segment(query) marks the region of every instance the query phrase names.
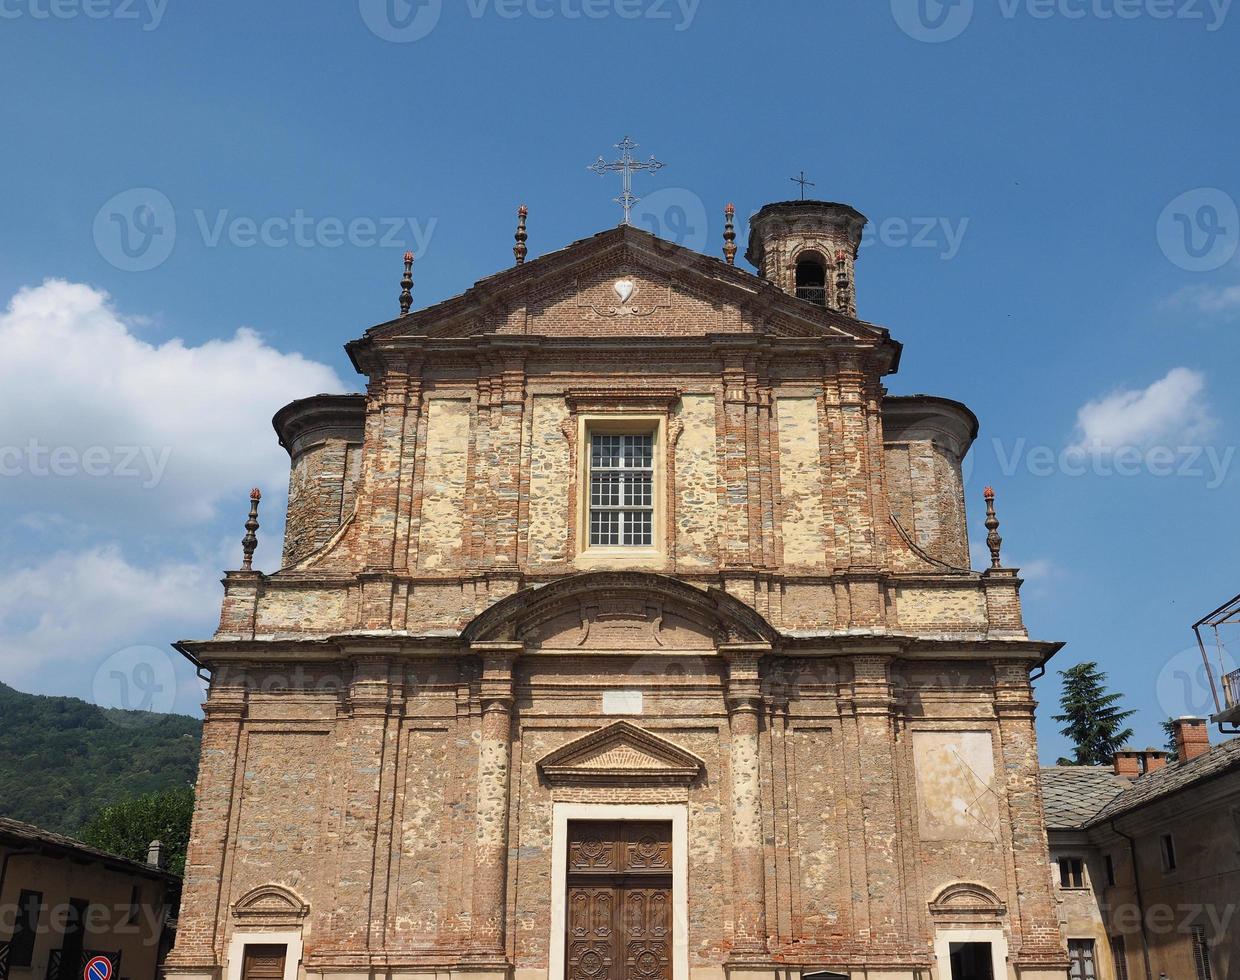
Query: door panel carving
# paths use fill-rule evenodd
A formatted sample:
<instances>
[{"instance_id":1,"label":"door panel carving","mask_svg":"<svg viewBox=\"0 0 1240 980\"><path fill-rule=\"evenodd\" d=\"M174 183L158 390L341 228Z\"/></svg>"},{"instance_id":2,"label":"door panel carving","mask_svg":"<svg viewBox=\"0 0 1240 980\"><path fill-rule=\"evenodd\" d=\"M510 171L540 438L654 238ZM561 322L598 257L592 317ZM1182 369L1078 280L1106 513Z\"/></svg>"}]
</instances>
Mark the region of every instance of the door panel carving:
<instances>
[{"instance_id":1,"label":"door panel carving","mask_svg":"<svg viewBox=\"0 0 1240 980\"><path fill-rule=\"evenodd\" d=\"M573 821L569 826L567 980L671 980L671 832L670 823Z\"/></svg>"}]
</instances>

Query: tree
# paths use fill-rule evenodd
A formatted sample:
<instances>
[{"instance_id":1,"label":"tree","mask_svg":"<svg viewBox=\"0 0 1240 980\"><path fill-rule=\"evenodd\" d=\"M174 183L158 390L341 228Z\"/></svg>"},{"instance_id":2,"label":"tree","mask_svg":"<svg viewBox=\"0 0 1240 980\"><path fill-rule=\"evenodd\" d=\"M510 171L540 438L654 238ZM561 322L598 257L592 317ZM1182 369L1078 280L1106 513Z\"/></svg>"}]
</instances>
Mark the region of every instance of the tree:
<instances>
[{"instance_id":1,"label":"tree","mask_svg":"<svg viewBox=\"0 0 1240 980\"><path fill-rule=\"evenodd\" d=\"M148 794L194 783L200 752L201 720L189 717L107 709L73 698L40 696L22 693L0 683L0 816L12 818L76 838L86 823L104 807Z\"/></svg>"},{"instance_id":2,"label":"tree","mask_svg":"<svg viewBox=\"0 0 1240 980\"><path fill-rule=\"evenodd\" d=\"M163 844L166 870L179 876L183 876L194 803L194 790L187 786L149 794L103 808L83 829L81 839L88 844L129 859L145 862L151 840L158 840Z\"/></svg>"},{"instance_id":3,"label":"tree","mask_svg":"<svg viewBox=\"0 0 1240 980\"><path fill-rule=\"evenodd\" d=\"M1160 723L1165 737L1164 749L1167 754L1167 762L1170 764L1178 761L1178 744L1175 732L1175 720L1170 718Z\"/></svg>"},{"instance_id":4,"label":"tree","mask_svg":"<svg viewBox=\"0 0 1240 980\"><path fill-rule=\"evenodd\" d=\"M1058 673L1063 679L1063 690L1060 702L1063 713L1053 717L1055 721L1065 723L1060 732L1074 743L1074 757L1070 760L1061 759L1059 764L1076 765L1110 765L1115 754L1133 735L1132 728L1123 728L1124 722L1136 711L1123 709L1117 704L1123 696L1118 693L1108 693L1105 686L1106 677L1095 662L1085 662Z\"/></svg>"}]
</instances>

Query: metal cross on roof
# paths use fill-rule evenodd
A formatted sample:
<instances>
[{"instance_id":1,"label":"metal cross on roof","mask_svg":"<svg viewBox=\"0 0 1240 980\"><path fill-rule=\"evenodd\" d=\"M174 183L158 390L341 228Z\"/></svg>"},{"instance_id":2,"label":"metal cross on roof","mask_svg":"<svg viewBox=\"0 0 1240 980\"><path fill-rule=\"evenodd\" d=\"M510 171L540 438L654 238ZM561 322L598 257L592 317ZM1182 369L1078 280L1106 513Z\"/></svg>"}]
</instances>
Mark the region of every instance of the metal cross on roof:
<instances>
[{"instance_id":1,"label":"metal cross on roof","mask_svg":"<svg viewBox=\"0 0 1240 980\"><path fill-rule=\"evenodd\" d=\"M806 186L815 187L815 183L807 179L804 171L802 170L799 177L789 178L794 182L798 183L801 188L801 200L805 200L805 190Z\"/></svg>"},{"instance_id":2,"label":"metal cross on roof","mask_svg":"<svg viewBox=\"0 0 1240 980\"><path fill-rule=\"evenodd\" d=\"M631 210L641 200L632 194L632 174L639 171L656 172L666 165L656 160L653 154L647 162L637 161L630 152L639 145L627 136L614 146L622 151L619 160L609 163L600 155L597 161L587 168L603 177L609 172L620 172L622 176L622 192L620 197L613 199L623 207L624 215L622 224L631 225Z\"/></svg>"}]
</instances>

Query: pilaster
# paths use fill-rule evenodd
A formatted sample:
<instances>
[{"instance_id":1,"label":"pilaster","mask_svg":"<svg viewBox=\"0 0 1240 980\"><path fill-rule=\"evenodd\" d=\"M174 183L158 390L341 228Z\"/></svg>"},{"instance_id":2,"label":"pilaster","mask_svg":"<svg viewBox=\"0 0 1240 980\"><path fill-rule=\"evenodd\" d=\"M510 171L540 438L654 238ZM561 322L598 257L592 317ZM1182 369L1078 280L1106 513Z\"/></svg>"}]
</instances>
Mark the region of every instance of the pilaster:
<instances>
[{"instance_id":1,"label":"pilaster","mask_svg":"<svg viewBox=\"0 0 1240 980\"><path fill-rule=\"evenodd\" d=\"M378 874L375 849L380 835L383 772L393 761L388 750L395 751L395 740L389 736L389 718L395 705L398 712L399 688L392 683L390 655L370 652L350 658L352 676L337 721L339 775L343 782L343 797L337 846L329 862L336 883L328 933L317 945L319 951L358 954L382 949L383 922L374 922L372 906L377 898L381 905L386 894L387 878Z\"/></svg>"},{"instance_id":2,"label":"pilaster","mask_svg":"<svg viewBox=\"0 0 1240 980\"><path fill-rule=\"evenodd\" d=\"M204 972L216 974L222 955L223 896L221 892L232 813L240 736L247 703L246 687L223 676L212 680L204 710L199 771L195 791L195 808L187 854L176 944L166 960L170 971L200 976Z\"/></svg>"},{"instance_id":3,"label":"pilaster","mask_svg":"<svg viewBox=\"0 0 1240 980\"><path fill-rule=\"evenodd\" d=\"M1030 663L1001 663L995 665L995 709L999 724L1013 861L1017 888L1011 916L1012 938L1011 959L1019 975L1034 975L1042 971L1062 971L1069 967L1058 924L1056 900L1047 866L1048 846L1040 783L1040 773L1034 722L1036 704L1029 679Z\"/></svg>"},{"instance_id":4,"label":"pilaster","mask_svg":"<svg viewBox=\"0 0 1240 980\"><path fill-rule=\"evenodd\" d=\"M474 967L490 970L509 968L506 953L506 897L513 710L513 667L523 648L520 642L499 641L472 644L471 651L481 659L482 670L480 692L482 715L478 754L474 866L470 946L465 960Z\"/></svg>"},{"instance_id":5,"label":"pilaster","mask_svg":"<svg viewBox=\"0 0 1240 980\"><path fill-rule=\"evenodd\" d=\"M1023 637L1027 635L1023 621L1019 592L1022 583L1017 570L1012 568L993 567L985 570L982 575L982 583L985 596L989 632L993 634Z\"/></svg>"},{"instance_id":6,"label":"pilaster","mask_svg":"<svg viewBox=\"0 0 1240 980\"><path fill-rule=\"evenodd\" d=\"M765 888L765 864L759 743L762 704L759 658L771 650L768 644L728 644L720 647L720 655L726 660L728 671L726 696L730 733L730 766L732 809L732 841L734 942L728 961L733 964L763 962L768 958Z\"/></svg>"},{"instance_id":7,"label":"pilaster","mask_svg":"<svg viewBox=\"0 0 1240 980\"><path fill-rule=\"evenodd\" d=\"M722 549L721 564L724 568L745 569L752 567L750 543L750 477L748 451L748 389L744 351L724 351L723 356L723 448L722 465L725 485L720 516Z\"/></svg>"},{"instance_id":8,"label":"pilaster","mask_svg":"<svg viewBox=\"0 0 1240 980\"><path fill-rule=\"evenodd\" d=\"M904 887L901 866L894 717L895 703L890 674L892 657L880 655L864 655L853 658L853 683L852 708L856 719L859 763L863 776L860 789L865 855L865 883L869 926L867 944L874 954L898 954L904 952L908 941L908 929L903 903Z\"/></svg>"},{"instance_id":9,"label":"pilaster","mask_svg":"<svg viewBox=\"0 0 1240 980\"><path fill-rule=\"evenodd\" d=\"M402 464L405 454L406 417L408 413L411 385L408 365L388 365L383 375L371 381L368 393L363 469L365 484L365 519L362 524L365 535L365 565L373 569L392 569L395 563L396 533L401 487Z\"/></svg>"},{"instance_id":10,"label":"pilaster","mask_svg":"<svg viewBox=\"0 0 1240 980\"><path fill-rule=\"evenodd\" d=\"M218 630L219 634L239 637L243 639L253 639L255 631L258 599L261 595L264 576L260 572L245 570L227 571L222 582L225 591Z\"/></svg>"}]
</instances>

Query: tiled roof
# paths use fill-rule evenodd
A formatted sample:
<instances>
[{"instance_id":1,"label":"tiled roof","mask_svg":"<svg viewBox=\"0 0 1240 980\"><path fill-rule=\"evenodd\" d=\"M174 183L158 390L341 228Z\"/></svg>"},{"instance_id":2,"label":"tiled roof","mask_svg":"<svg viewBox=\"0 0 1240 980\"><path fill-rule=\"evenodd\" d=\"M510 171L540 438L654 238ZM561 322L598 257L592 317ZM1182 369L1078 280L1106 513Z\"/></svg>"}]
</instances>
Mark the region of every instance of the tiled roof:
<instances>
[{"instance_id":1,"label":"tiled roof","mask_svg":"<svg viewBox=\"0 0 1240 980\"><path fill-rule=\"evenodd\" d=\"M1055 766L1041 768L1041 782L1046 823L1049 829L1074 829L1082 827L1115 797L1132 788L1132 783L1129 779L1115 775L1111 767L1079 766Z\"/></svg>"},{"instance_id":2,"label":"tiled roof","mask_svg":"<svg viewBox=\"0 0 1240 980\"><path fill-rule=\"evenodd\" d=\"M1190 786L1231 770L1240 770L1240 737L1213 747L1208 752L1186 763L1174 763L1134 780L1115 775L1111 767L1081 766L1055 766L1041 768L1041 781L1047 829L1080 829L1107 821Z\"/></svg>"},{"instance_id":3,"label":"tiled roof","mask_svg":"<svg viewBox=\"0 0 1240 980\"><path fill-rule=\"evenodd\" d=\"M174 879L174 875L141 862L131 860L91 846L69 837L16 820L0 817L0 844L13 843L21 847L36 846L43 850L84 857L115 868L150 877Z\"/></svg>"},{"instance_id":4,"label":"tiled roof","mask_svg":"<svg viewBox=\"0 0 1240 980\"><path fill-rule=\"evenodd\" d=\"M1125 792L1109 801L1089 823L1101 823L1192 785L1202 782L1231 770L1240 770L1240 738L1235 738L1213 747L1206 753L1188 762L1171 764L1137 780Z\"/></svg>"}]
</instances>

